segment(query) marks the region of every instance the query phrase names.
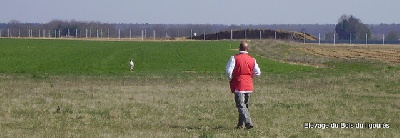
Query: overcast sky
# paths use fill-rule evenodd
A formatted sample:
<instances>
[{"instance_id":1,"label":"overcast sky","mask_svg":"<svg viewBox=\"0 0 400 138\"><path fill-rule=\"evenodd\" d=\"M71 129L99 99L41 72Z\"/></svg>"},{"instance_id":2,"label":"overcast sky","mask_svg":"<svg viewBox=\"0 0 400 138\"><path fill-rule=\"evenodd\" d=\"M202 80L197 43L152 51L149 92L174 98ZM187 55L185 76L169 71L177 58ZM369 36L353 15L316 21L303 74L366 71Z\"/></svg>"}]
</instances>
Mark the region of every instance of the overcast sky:
<instances>
[{"instance_id":1,"label":"overcast sky","mask_svg":"<svg viewBox=\"0 0 400 138\"><path fill-rule=\"evenodd\" d=\"M336 24L340 16L344 14L353 15L361 20L364 24L395 23L400 23L400 1L396 0L0 0L0 23L7 23L12 20L17 20L23 23L46 23L54 19L65 20L88 21L99 21L105 23L146 23L155 24L159 23L166 24L185 24L189 23L196 24L278 24Z\"/></svg>"}]
</instances>

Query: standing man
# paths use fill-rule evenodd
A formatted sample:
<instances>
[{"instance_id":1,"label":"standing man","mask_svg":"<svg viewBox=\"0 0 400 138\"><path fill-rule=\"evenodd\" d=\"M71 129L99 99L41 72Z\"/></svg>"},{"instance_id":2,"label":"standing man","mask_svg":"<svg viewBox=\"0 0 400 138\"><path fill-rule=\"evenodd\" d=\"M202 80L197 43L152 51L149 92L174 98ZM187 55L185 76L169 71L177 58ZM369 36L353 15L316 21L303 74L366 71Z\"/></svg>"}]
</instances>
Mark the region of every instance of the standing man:
<instances>
[{"instance_id":1,"label":"standing man","mask_svg":"<svg viewBox=\"0 0 400 138\"><path fill-rule=\"evenodd\" d=\"M253 128L253 126L248 108L249 99L250 95L253 91L253 77L258 76L262 73L255 59L248 55L248 45L245 41L241 41L239 49L239 54L231 57L226 67L226 74L230 81L230 88L232 93L234 93L235 100L236 106L238 109L239 116L238 123L236 128L242 128L244 124L246 128L249 129Z\"/></svg>"}]
</instances>

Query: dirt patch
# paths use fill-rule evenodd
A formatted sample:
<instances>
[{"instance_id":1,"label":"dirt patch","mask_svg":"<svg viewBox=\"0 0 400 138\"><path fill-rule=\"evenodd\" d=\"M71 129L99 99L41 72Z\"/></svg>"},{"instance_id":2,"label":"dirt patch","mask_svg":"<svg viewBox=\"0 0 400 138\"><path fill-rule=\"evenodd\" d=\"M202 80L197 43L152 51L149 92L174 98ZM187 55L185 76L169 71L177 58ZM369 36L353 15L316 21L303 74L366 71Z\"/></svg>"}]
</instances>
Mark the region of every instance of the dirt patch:
<instances>
[{"instance_id":1,"label":"dirt patch","mask_svg":"<svg viewBox=\"0 0 400 138\"><path fill-rule=\"evenodd\" d=\"M334 46L330 45L309 45L299 49L315 55L322 56L338 58L353 59L371 59L388 62L391 63L400 63L400 45L338 45Z\"/></svg>"}]
</instances>

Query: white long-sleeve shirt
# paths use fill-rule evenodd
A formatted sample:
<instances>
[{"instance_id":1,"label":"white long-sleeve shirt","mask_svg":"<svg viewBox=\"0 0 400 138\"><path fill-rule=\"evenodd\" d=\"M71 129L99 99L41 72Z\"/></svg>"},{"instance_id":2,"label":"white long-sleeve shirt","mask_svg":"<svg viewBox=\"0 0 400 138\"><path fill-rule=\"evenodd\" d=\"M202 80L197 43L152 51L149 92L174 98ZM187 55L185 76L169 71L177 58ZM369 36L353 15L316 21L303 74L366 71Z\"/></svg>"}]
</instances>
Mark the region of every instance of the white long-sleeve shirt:
<instances>
[{"instance_id":1,"label":"white long-sleeve shirt","mask_svg":"<svg viewBox=\"0 0 400 138\"><path fill-rule=\"evenodd\" d=\"M233 79L232 78L232 73L235 67L235 60L234 56L231 56L231 57L226 66L226 74L229 80ZM255 77L261 75L261 71L255 59L253 58L255 60L255 64L253 72L253 77ZM241 51L238 53L243 54L248 54L248 52L246 51Z\"/></svg>"}]
</instances>

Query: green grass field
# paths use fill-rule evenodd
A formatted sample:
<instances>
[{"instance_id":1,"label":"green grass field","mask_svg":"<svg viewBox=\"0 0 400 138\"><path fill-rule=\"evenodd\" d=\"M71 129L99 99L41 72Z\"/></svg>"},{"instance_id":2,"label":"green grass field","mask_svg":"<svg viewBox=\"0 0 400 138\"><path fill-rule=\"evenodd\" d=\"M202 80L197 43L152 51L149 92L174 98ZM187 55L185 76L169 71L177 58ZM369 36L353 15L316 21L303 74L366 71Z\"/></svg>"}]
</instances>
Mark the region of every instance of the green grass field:
<instances>
[{"instance_id":1,"label":"green grass field","mask_svg":"<svg viewBox=\"0 0 400 138\"><path fill-rule=\"evenodd\" d=\"M237 113L224 71L228 59L237 52L238 41L173 41L151 42L111 41L51 40L27 39L0 39L0 137L400 137L400 80L400 65L365 59L344 60L308 55L299 51L293 51L299 44L271 40L251 42L251 55L256 58L262 71L261 77L255 79L255 90L250 100L250 112L256 128L249 130L240 130L234 129L237 119ZM304 128L304 122L317 123L339 123L370 123L389 124L389 128L362 129L352 128ZM134 59L135 67L133 72L129 71L129 59ZM291 54L290 61L298 61L298 64L289 64L281 61L287 58ZM325 66L319 69L312 64L307 66L301 65L311 63Z\"/></svg>"},{"instance_id":2,"label":"green grass field","mask_svg":"<svg viewBox=\"0 0 400 138\"><path fill-rule=\"evenodd\" d=\"M179 74L184 72L207 73L224 73L224 67L229 57L237 52L237 50L230 50L231 47L237 48L236 43L227 41L213 42L203 42L199 41L193 42L118 42L96 41L77 41L55 40L35 40L13 39L1 39L2 50L0 54L4 56L1 58L0 73L30 74L45 75L43 74L58 75L65 75L69 74L76 75L129 75L126 69L129 69L128 62L132 58L135 62L135 73L158 74ZM268 67L270 72L284 72L288 69L292 71L312 70L312 68L297 66L292 66L270 61L272 60L262 59L261 67L272 66L275 68Z\"/></svg>"}]
</instances>

